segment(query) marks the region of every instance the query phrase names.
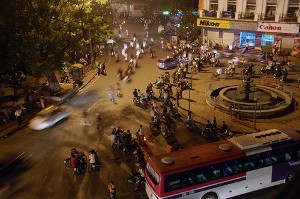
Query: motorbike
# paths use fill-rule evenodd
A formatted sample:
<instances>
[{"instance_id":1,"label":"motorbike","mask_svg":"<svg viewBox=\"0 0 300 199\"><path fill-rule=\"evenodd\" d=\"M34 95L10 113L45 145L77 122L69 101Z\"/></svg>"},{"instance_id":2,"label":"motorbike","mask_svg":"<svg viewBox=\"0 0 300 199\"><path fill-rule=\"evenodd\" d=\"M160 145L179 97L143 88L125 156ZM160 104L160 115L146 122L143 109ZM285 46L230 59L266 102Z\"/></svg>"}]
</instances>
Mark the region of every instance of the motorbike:
<instances>
[{"instance_id":1,"label":"motorbike","mask_svg":"<svg viewBox=\"0 0 300 199\"><path fill-rule=\"evenodd\" d=\"M196 126L195 122L191 117L187 117L189 118L184 122L185 127L189 130L193 130Z\"/></svg>"},{"instance_id":2,"label":"motorbike","mask_svg":"<svg viewBox=\"0 0 300 199\"><path fill-rule=\"evenodd\" d=\"M138 140L138 143L142 146L146 146L147 144L147 140L145 136L146 135L140 135L137 131L136 136Z\"/></svg>"},{"instance_id":3,"label":"motorbike","mask_svg":"<svg viewBox=\"0 0 300 199\"><path fill-rule=\"evenodd\" d=\"M113 149L119 149L123 148L124 144L124 142L121 136L122 135L117 134L114 142L112 145Z\"/></svg>"},{"instance_id":4,"label":"motorbike","mask_svg":"<svg viewBox=\"0 0 300 199\"><path fill-rule=\"evenodd\" d=\"M170 115L175 118L179 117L180 115L177 109L176 107L175 109L174 105L170 110Z\"/></svg>"},{"instance_id":5,"label":"motorbike","mask_svg":"<svg viewBox=\"0 0 300 199\"><path fill-rule=\"evenodd\" d=\"M153 83L153 87L157 89L159 89L163 87L164 87L164 83L158 82L157 80Z\"/></svg>"},{"instance_id":6,"label":"motorbike","mask_svg":"<svg viewBox=\"0 0 300 199\"><path fill-rule=\"evenodd\" d=\"M133 97L133 101L134 105L142 107L142 108L146 108L147 106L147 98L145 98Z\"/></svg>"},{"instance_id":7,"label":"motorbike","mask_svg":"<svg viewBox=\"0 0 300 199\"><path fill-rule=\"evenodd\" d=\"M148 90L147 92L146 90L147 96L148 101L149 101L155 98L155 94L154 94L153 90Z\"/></svg>"},{"instance_id":8,"label":"motorbike","mask_svg":"<svg viewBox=\"0 0 300 199\"><path fill-rule=\"evenodd\" d=\"M125 182L128 184L132 183L135 184L144 184L145 182L145 178L141 176L142 175L138 172L136 172L132 170L129 176L129 177L126 178Z\"/></svg>"},{"instance_id":9,"label":"motorbike","mask_svg":"<svg viewBox=\"0 0 300 199\"><path fill-rule=\"evenodd\" d=\"M77 164L77 166L73 168L73 173L76 174L80 174L85 172L87 168L87 157L83 152L77 151L76 151L75 155L78 161ZM64 165L67 167L71 167L71 157L69 157L64 160Z\"/></svg>"},{"instance_id":10,"label":"motorbike","mask_svg":"<svg viewBox=\"0 0 300 199\"><path fill-rule=\"evenodd\" d=\"M124 145L123 150L124 154L128 156L133 154L137 149L138 148L138 144L135 140L131 140L129 143L125 144Z\"/></svg>"},{"instance_id":11,"label":"motorbike","mask_svg":"<svg viewBox=\"0 0 300 199\"><path fill-rule=\"evenodd\" d=\"M160 126L161 133L164 138L166 138L170 136L171 136L171 131L169 127L164 123L163 122Z\"/></svg>"}]
</instances>

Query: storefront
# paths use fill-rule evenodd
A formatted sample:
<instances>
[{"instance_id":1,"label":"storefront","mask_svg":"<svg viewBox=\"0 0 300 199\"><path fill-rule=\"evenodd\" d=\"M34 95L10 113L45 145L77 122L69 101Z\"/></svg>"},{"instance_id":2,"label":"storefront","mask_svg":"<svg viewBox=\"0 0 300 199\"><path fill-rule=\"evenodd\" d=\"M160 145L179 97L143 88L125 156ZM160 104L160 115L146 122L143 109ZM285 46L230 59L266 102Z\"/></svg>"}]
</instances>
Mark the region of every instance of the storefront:
<instances>
[{"instance_id":1,"label":"storefront","mask_svg":"<svg viewBox=\"0 0 300 199\"><path fill-rule=\"evenodd\" d=\"M228 20L218 20L203 18L198 18L197 21L197 26L199 26L203 28L203 43L206 43L204 42L209 41L217 43L224 43L223 40L224 37L228 38L229 36L231 39L230 35L227 35L225 30L229 30L230 28L230 21Z\"/></svg>"},{"instance_id":2,"label":"storefront","mask_svg":"<svg viewBox=\"0 0 300 199\"><path fill-rule=\"evenodd\" d=\"M282 48L292 49L293 47L294 42L294 38L298 36L299 34L299 24L295 24L277 23L266 23L258 22L257 31L257 32L261 34L261 46L269 46L273 47Z\"/></svg>"},{"instance_id":3,"label":"storefront","mask_svg":"<svg viewBox=\"0 0 300 199\"><path fill-rule=\"evenodd\" d=\"M201 18L197 18L197 26L203 27L203 43L210 41L213 42L229 46L245 46L246 42L248 42L249 46L253 46L258 49L265 46L273 47L275 45L280 48L285 48L292 49L295 43L294 38L296 37L300 37L299 30L299 24L273 23L252 22L246 21L224 20L220 20Z\"/></svg>"}]
</instances>

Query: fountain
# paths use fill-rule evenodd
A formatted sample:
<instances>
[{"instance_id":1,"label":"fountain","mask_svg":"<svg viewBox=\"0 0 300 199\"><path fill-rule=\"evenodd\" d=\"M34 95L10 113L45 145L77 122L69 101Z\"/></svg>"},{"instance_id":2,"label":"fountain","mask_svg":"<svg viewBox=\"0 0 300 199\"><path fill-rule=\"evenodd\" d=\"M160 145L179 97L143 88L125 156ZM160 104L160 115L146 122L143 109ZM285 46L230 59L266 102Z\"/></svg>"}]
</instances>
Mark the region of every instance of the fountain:
<instances>
[{"instance_id":1,"label":"fountain","mask_svg":"<svg viewBox=\"0 0 300 199\"><path fill-rule=\"evenodd\" d=\"M257 112L257 117L274 117L282 113L289 108L292 103L292 97L288 94L275 88L259 85L255 85L253 81L250 77L245 77L247 78L243 79L242 85L220 86L211 91L208 91L206 95L210 97L206 101L208 104L226 112L235 111L253 114Z\"/></svg>"}]
</instances>

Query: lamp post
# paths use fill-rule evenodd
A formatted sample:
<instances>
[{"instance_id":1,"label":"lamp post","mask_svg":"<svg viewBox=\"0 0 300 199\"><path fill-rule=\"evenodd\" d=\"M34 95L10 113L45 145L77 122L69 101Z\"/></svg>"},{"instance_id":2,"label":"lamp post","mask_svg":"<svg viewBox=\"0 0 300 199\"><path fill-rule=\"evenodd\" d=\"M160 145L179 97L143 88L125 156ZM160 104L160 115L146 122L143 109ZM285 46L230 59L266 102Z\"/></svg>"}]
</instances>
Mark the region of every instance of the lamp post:
<instances>
[{"instance_id":1,"label":"lamp post","mask_svg":"<svg viewBox=\"0 0 300 199\"><path fill-rule=\"evenodd\" d=\"M257 98L254 98L255 104L255 108L254 121L254 128L256 131L256 125L257 111Z\"/></svg>"},{"instance_id":2,"label":"lamp post","mask_svg":"<svg viewBox=\"0 0 300 199\"><path fill-rule=\"evenodd\" d=\"M188 109L190 113L190 102L191 104L190 99L190 93L192 85L192 70L191 72L191 76L190 79L191 77L190 81L189 94L189 102Z\"/></svg>"}]
</instances>

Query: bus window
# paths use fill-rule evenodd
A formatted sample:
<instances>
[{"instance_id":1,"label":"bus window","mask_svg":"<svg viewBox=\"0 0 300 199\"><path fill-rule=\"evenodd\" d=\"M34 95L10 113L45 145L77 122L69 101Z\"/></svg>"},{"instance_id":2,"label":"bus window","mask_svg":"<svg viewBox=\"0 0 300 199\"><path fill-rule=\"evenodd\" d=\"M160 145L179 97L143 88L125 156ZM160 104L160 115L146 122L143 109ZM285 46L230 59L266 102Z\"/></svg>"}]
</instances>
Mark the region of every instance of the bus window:
<instances>
[{"instance_id":1,"label":"bus window","mask_svg":"<svg viewBox=\"0 0 300 199\"><path fill-rule=\"evenodd\" d=\"M290 161L292 156L291 157L291 153L285 153L285 161Z\"/></svg>"},{"instance_id":2,"label":"bus window","mask_svg":"<svg viewBox=\"0 0 300 199\"><path fill-rule=\"evenodd\" d=\"M166 176L165 177L165 192L167 192L194 185L195 183L194 175L192 170L188 170L190 171L184 171L179 173L173 174Z\"/></svg>"},{"instance_id":3,"label":"bus window","mask_svg":"<svg viewBox=\"0 0 300 199\"><path fill-rule=\"evenodd\" d=\"M243 166L241 162L241 160L234 160L234 162L233 160L231 164L232 164L231 168L232 166L233 171L235 174L239 173L243 171Z\"/></svg>"},{"instance_id":4,"label":"bus window","mask_svg":"<svg viewBox=\"0 0 300 199\"><path fill-rule=\"evenodd\" d=\"M158 172L157 174L148 162L146 166L146 171L147 171L152 181L155 185L158 185L159 181L159 177Z\"/></svg>"},{"instance_id":5,"label":"bus window","mask_svg":"<svg viewBox=\"0 0 300 199\"><path fill-rule=\"evenodd\" d=\"M297 157L300 158L300 149L298 149L297 152Z\"/></svg>"},{"instance_id":6,"label":"bus window","mask_svg":"<svg viewBox=\"0 0 300 199\"><path fill-rule=\"evenodd\" d=\"M196 177L197 183L201 183L207 181L207 180L204 174L200 174L196 175Z\"/></svg>"},{"instance_id":7,"label":"bus window","mask_svg":"<svg viewBox=\"0 0 300 199\"><path fill-rule=\"evenodd\" d=\"M255 166L253 162L249 161L250 162L245 162L244 165L244 170L246 171L250 171L255 169Z\"/></svg>"},{"instance_id":8,"label":"bus window","mask_svg":"<svg viewBox=\"0 0 300 199\"><path fill-rule=\"evenodd\" d=\"M214 175L213 174L213 179L215 179L220 178L221 174L220 169L219 169L215 166L210 166L210 168L212 172Z\"/></svg>"},{"instance_id":9,"label":"bus window","mask_svg":"<svg viewBox=\"0 0 300 199\"><path fill-rule=\"evenodd\" d=\"M229 167L228 163L225 163L225 164L222 170L223 171L223 175L224 177L229 176L233 174L233 170Z\"/></svg>"}]
</instances>

